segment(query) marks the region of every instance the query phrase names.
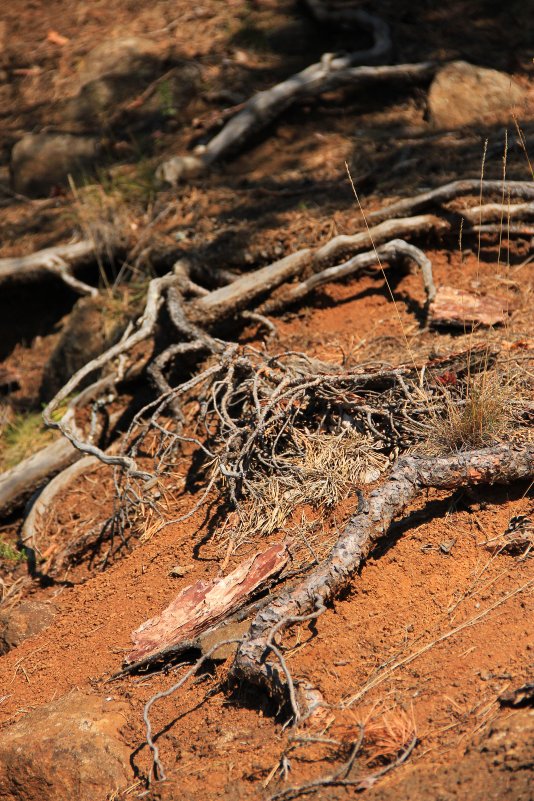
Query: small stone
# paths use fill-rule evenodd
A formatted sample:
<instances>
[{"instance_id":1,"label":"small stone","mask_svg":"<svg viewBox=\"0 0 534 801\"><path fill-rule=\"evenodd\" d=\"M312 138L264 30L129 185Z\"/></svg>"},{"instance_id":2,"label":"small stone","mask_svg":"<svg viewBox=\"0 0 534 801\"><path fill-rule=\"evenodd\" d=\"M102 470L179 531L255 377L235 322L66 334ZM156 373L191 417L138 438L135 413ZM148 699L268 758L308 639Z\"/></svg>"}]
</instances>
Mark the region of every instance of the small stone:
<instances>
[{"instance_id":1,"label":"small stone","mask_svg":"<svg viewBox=\"0 0 534 801\"><path fill-rule=\"evenodd\" d=\"M4 654L16 647L26 639L38 633L49 626L57 613L57 609L49 603L34 601L23 601L17 606L6 612L0 613L0 654Z\"/></svg>"},{"instance_id":2,"label":"small stone","mask_svg":"<svg viewBox=\"0 0 534 801\"><path fill-rule=\"evenodd\" d=\"M75 179L87 175L94 167L101 150L99 142L96 137L78 136L67 134L42 134L28 134L16 143L12 151L10 165L13 189L18 193L31 197L48 196L53 188L67 185L69 174Z\"/></svg>"},{"instance_id":3,"label":"small stone","mask_svg":"<svg viewBox=\"0 0 534 801\"><path fill-rule=\"evenodd\" d=\"M174 565L169 572L169 576L177 578L180 578L188 574L192 570L192 565Z\"/></svg>"},{"instance_id":4,"label":"small stone","mask_svg":"<svg viewBox=\"0 0 534 801\"><path fill-rule=\"evenodd\" d=\"M431 123L437 128L452 129L475 124L492 124L498 122L505 122L511 118L512 110L526 101L526 92L508 75L492 69L482 68L460 60L449 64L438 71L429 89L428 104Z\"/></svg>"}]
</instances>

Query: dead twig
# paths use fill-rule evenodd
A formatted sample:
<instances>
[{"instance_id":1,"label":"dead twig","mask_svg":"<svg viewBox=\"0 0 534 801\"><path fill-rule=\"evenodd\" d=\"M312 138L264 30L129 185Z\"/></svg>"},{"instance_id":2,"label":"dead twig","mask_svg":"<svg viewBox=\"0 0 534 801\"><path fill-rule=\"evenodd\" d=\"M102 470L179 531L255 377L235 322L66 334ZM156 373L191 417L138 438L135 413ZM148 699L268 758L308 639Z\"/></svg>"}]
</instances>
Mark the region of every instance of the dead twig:
<instances>
[{"instance_id":1,"label":"dead twig","mask_svg":"<svg viewBox=\"0 0 534 801\"><path fill-rule=\"evenodd\" d=\"M350 757L344 765L337 771L330 775L320 778L299 786L289 787L270 796L268 801L285 801L314 793L325 787L352 787L359 791L369 789L381 778L406 761L413 751L417 743L416 735L397 758L378 771L364 776L357 777L352 779L348 777L360 749L363 738L362 735L352 748Z\"/></svg>"}]
</instances>

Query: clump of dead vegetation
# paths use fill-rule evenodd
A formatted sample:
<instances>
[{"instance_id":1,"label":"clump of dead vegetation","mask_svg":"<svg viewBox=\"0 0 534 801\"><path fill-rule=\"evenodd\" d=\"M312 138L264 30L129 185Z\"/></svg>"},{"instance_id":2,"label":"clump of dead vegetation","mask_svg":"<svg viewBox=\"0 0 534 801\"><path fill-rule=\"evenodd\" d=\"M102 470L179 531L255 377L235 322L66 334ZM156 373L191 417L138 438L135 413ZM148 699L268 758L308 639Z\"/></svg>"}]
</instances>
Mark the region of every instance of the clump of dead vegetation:
<instances>
[{"instance_id":1,"label":"clump of dead vegetation","mask_svg":"<svg viewBox=\"0 0 534 801\"><path fill-rule=\"evenodd\" d=\"M521 404L521 389L517 382L504 376L497 370L484 370L481 374L469 377L454 394L448 386L443 392L444 407L439 415L435 415L430 438L430 443L438 453L443 453L483 447L501 441L512 432Z\"/></svg>"},{"instance_id":2,"label":"clump of dead vegetation","mask_svg":"<svg viewBox=\"0 0 534 801\"><path fill-rule=\"evenodd\" d=\"M138 518L140 502L161 520L182 521L216 496L230 515L224 530L234 549L242 543L283 529L298 509L309 507L326 511L367 485L378 480L401 454L413 452L443 454L496 444L520 422L521 394L517 384L503 381L494 364L495 354L483 347L474 348L450 360L439 360L425 371L413 366L359 365L351 369L310 359L305 354L288 352L271 356L251 347L230 345L206 362L205 368L193 379L168 390L135 418L123 448L123 454L142 461L149 473L159 478L150 482L155 491L148 492L128 474L118 475L119 501L123 526ZM172 518L173 480L165 480L186 449L192 461L190 470L199 491L196 504L186 513Z\"/></svg>"}]
</instances>

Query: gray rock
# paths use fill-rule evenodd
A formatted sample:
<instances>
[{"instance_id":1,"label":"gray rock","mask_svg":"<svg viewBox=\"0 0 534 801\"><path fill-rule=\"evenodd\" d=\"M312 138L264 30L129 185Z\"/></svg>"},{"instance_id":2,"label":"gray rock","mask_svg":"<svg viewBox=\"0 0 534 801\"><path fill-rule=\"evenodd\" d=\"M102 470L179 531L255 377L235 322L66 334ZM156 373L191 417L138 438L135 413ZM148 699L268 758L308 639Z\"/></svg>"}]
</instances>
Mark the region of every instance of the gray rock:
<instances>
[{"instance_id":1,"label":"gray rock","mask_svg":"<svg viewBox=\"0 0 534 801\"><path fill-rule=\"evenodd\" d=\"M435 127L449 129L476 124L490 124L508 121L514 108L522 105L526 99L526 92L508 75L495 70L478 67L462 61L457 61L449 64L438 71L430 87L428 101L430 120Z\"/></svg>"},{"instance_id":2,"label":"gray rock","mask_svg":"<svg viewBox=\"0 0 534 801\"><path fill-rule=\"evenodd\" d=\"M70 799L85 801L109 798L111 794L128 783L131 775L129 769L129 749L121 740L119 732L125 721L125 704L114 701L107 701L75 691L58 700L31 712L0 734L0 797L5 801L63 801Z\"/></svg>"},{"instance_id":3,"label":"gray rock","mask_svg":"<svg viewBox=\"0 0 534 801\"><path fill-rule=\"evenodd\" d=\"M63 115L65 121L94 129L99 126L110 127L122 122L125 117L147 119L180 116L184 109L196 95L199 82L199 74L195 63L186 60L176 61L170 70L166 62L168 52L150 41L135 37L105 41L93 49L81 63L78 70L80 83L78 94L65 104Z\"/></svg>"},{"instance_id":4,"label":"gray rock","mask_svg":"<svg viewBox=\"0 0 534 801\"><path fill-rule=\"evenodd\" d=\"M57 613L57 609L52 604L36 601L24 601L17 606L0 614L0 654L4 654L16 647L24 640L38 633L49 626Z\"/></svg>"},{"instance_id":5,"label":"gray rock","mask_svg":"<svg viewBox=\"0 0 534 801\"><path fill-rule=\"evenodd\" d=\"M151 80L161 72L161 64L167 57L167 52L162 50L160 46L150 40L137 37L126 37L116 39L106 40L95 47L83 58L78 67L79 78L82 85L107 75L126 76L136 75L140 78Z\"/></svg>"},{"instance_id":6,"label":"gray rock","mask_svg":"<svg viewBox=\"0 0 534 801\"><path fill-rule=\"evenodd\" d=\"M70 174L77 179L92 172L101 150L98 139L94 137L52 133L26 134L12 149L10 168L13 188L16 192L32 197L47 196L54 187L66 185Z\"/></svg>"}]
</instances>

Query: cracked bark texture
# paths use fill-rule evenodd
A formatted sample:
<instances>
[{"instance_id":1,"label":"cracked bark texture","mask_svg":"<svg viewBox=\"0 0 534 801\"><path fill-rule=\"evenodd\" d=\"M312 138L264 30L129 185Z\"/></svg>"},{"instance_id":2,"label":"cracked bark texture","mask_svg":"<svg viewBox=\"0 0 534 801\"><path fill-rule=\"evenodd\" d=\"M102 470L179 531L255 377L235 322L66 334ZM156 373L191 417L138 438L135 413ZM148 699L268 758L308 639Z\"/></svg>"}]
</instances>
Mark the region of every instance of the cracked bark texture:
<instances>
[{"instance_id":1,"label":"cracked bark texture","mask_svg":"<svg viewBox=\"0 0 534 801\"><path fill-rule=\"evenodd\" d=\"M387 481L372 492L359 511L351 517L329 556L300 584L282 593L256 615L245 641L240 647L231 670L232 677L238 681L258 686L279 702L287 701L287 684L278 664L267 661L270 651L268 644L270 634L275 626L280 633L291 625L293 618L305 615L325 605L347 586L378 540L386 534L392 522L423 488L452 489L483 484L508 483L534 475L534 444L519 448L512 445L500 445L490 448L431 458L408 456L400 459Z\"/></svg>"}]
</instances>

